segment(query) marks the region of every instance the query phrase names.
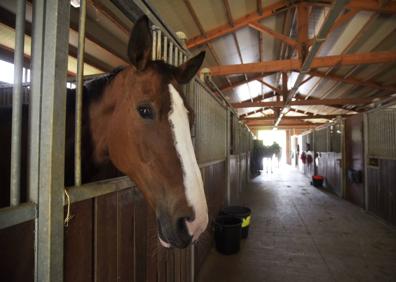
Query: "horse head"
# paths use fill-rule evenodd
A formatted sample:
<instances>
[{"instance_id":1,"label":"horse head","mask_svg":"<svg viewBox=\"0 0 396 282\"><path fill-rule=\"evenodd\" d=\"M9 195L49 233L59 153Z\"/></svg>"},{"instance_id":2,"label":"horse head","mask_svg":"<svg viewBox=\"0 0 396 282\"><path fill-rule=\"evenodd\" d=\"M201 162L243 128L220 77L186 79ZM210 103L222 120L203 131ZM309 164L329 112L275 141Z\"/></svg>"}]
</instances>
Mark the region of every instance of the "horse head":
<instances>
[{"instance_id":1,"label":"horse head","mask_svg":"<svg viewBox=\"0 0 396 282\"><path fill-rule=\"evenodd\" d=\"M203 51L177 68L161 60L151 61L152 39L147 17L142 17L135 25L131 33L128 46L128 56L131 64L120 72L104 90L105 98L100 109L92 110L91 115L99 116L95 110L110 116L99 125L105 132L102 142L97 139L97 148L106 148L107 155L115 166L129 177L137 186L156 213L159 229L159 238L162 245L166 247L173 247L184 248L197 239L207 226L208 220L207 205L200 170L197 163L190 134L190 126L193 114L184 102L181 90L181 85L188 83L194 76L202 64L205 55ZM100 158L101 150L97 149L96 157ZM96 123L101 122L96 118Z\"/></svg>"}]
</instances>

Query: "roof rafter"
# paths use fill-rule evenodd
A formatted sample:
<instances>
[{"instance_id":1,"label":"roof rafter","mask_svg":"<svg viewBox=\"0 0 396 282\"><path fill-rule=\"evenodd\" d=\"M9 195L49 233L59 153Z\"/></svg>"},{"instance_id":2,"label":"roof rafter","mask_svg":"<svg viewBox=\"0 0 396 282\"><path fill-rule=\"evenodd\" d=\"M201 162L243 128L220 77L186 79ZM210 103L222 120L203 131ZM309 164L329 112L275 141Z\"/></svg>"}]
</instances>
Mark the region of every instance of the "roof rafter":
<instances>
[{"instance_id":1,"label":"roof rafter","mask_svg":"<svg viewBox=\"0 0 396 282\"><path fill-rule=\"evenodd\" d=\"M253 23L249 23L249 27L250 27L260 32L264 32L267 33L276 39L278 39L295 48L299 46L299 43L296 41L285 35L281 33L279 33L261 24L256 22L251 22Z\"/></svg>"},{"instance_id":2,"label":"roof rafter","mask_svg":"<svg viewBox=\"0 0 396 282\"><path fill-rule=\"evenodd\" d=\"M282 120L282 122L278 127L278 128L287 127L291 127L295 128L302 127L308 127L313 128L323 124L324 123L313 123L308 121L300 120ZM243 120L243 122L249 126L273 126L273 120Z\"/></svg>"},{"instance_id":3,"label":"roof rafter","mask_svg":"<svg viewBox=\"0 0 396 282\"><path fill-rule=\"evenodd\" d=\"M276 96L276 94L275 94L271 91L272 92L268 92L257 96L251 100L252 99L245 100L240 102L240 103L251 102L260 102L266 99L271 98Z\"/></svg>"},{"instance_id":4,"label":"roof rafter","mask_svg":"<svg viewBox=\"0 0 396 282\"><path fill-rule=\"evenodd\" d=\"M388 63L396 61L396 51L385 51L381 52L376 52L362 53L339 55L319 57L313 58L310 68L330 67L336 65L340 66L347 65L375 64L378 63ZM211 75L215 76L246 73L266 73L270 72L300 70L301 68L301 61L297 59L290 59L288 60L276 60L257 63L253 63L234 65L230 65L214 66L210 68Z\"/></svg>"},{"instance_id":5,"label":"roof rafter","mask_svg":"<svg viewBox=\"0 0 396 282\"><path fill-rule=\"evenodd\" d=\"M187 9L192 17L194 22L198 28L202 36L205 36L205 32L202 25L197 16L196 13L189 0L185 0L183 1ZM207 41L205 44L211 53L217 64L220 65L220 61L218 56L217 54L211 45Z\"/></svg>"},{"instance_id":6,"label":"roof rafter","mask_svg":"<svg viewBox=\"0 0 396 282\"><path fill-rule=\"evenodd\" d=\"M344 115L316 115L308 116L304 115L306 116L285 116L284 115L283 120L296 120L315 119L331 119L336 118L340 116L346 116ZM247 117L241 118L246 121L252 120L256 120L263 121L272 120L272 122L275 118L275 116L273 115L267 115L269 116L261 117L257 117L245 118Z\"/></svg>"},{"instance_id":7,"label":"roof rafter","mask_svg":"<svg viewBox=\"0 0 396 282\"><path fill-rule=\"evenodd\" d=\"M257 12L253 12L246 15L235 20L235 26L230 26L229 24L223 25L207 31L200 35L190 39L187 42L187 48L194 48L199 46L247 26L251 23L256 22L269 17L290 6L287 1L279 1L275 3L264 7L261 14L257 14ZM363 10L381 13L396 14L396 2L391 2L381 6L376 0L351 0L344 8L358 11ZM303 4L312 5L329 5L333 3L333 1L322 1L318 3L307 1L309 2L302 2Z\"/></svg>"},{"instance_id":8,"label":"roof rafter","mask_svg":"<svg viewBox=\"0 0 396 282\"><path fill-rule=\"evenodd\" d=\"M351 98L347 99L341 98L339 99L314 99L302 100L290 101L288 105L291 106L297 106L318 105L348 105L369 104L374 100L371 98ZM231 105L235 108L261 107L284 107L284 101L278 101L276 102L250 102L232 103Z\"/></svg>"},{"instance_id":9,"label":"roof rafter","mask_svg":"<svg viewBox=\"0 0 396 282\"><path fill-rule=\"evenodd\" d=\"M342 82L356 85L369 87L374 89L383 90L393 91L396 92L396 87L383 85L379 84L379 83L367 80L363 80L352 77L348 77L344 78L343 76L339 76L332 74L327 74L322 72L316 71L311 71L310 70L309 75L328 79Z\"/></svg>"},{"instance_id":10,"label":"roof rafter","mask_svg":"<svg viewBox=\"0 0 396 282\"><path fill-rule=\"evenodd\" d=\"M231 85L221 87L220 90L223 92L231 90L236 87L243 85L261 78L272 75L274 73L266 73L268 74L264 74L256 75L252 77L247 79L248 80L243 80L239 82L234 83Z\"/></svg>"},{"instance_id":11,"label":"roof rafter","mask_svg":"<svg viewBox=\"0 0 396 282\"><path fill-rule=\"evenodd\" d=\"M257 79L257 81L261 83L267 87L271 89L277 93L280 94L282 94L282 90L277 88L261 79Z\"/></svg>"},{"instance_id":12,"label":"roof rafter","mask_svg":"<svg viewBox=\"0 0 396 282\"><path fill-rule=\"evenodd\" d=\"M258 38L259 60L260 62L263 61L263 35L260 31L258 34ZM257 13L258 15L262 14L263 10L262 2L261 0L257 0Z\"/></svg>"},{"instance_id":13,"label":"roof rafter","mask_svg":"<svg viewBox=\"0 0 396 282\"><path fill-rule=\"evenodd\" d=\"M255 12L250 13L247 15L242 17L235 20L235 24L236 25L232 26L228 24L217 27L208 31L203 35L197 36L187 41L187 48L193 48L202 45L219 37L223 36L247 26L249 23L262 20L275 14L277 11L287 7L287 1L279 1L275 3L270 5L269 5L263 9L263 11L260 15Z\"/></svg>"}]
</instances>

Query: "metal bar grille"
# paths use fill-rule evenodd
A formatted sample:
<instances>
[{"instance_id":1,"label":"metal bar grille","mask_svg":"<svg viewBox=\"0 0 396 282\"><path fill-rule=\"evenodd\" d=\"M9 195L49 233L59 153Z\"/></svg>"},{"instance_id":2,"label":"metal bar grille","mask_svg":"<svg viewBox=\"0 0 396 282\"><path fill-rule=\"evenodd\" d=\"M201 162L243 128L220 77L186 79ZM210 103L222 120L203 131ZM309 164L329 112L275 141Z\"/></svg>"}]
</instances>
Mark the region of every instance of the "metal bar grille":
<instances>
[{"instance_id":1,"label":"metal bar grille","mask_svg":"<svg viewBox=\"0 0 396 282\"><path fill-rule=\"evenodd\" d=\"M14 60L14 82L12 104L12 125L11 148L11 161L10 194L10 202L11 206L17 206L20 202L20 186L21 164L21 153L22 119L22 79L24 52L25 15L26 5L25 0L18 0L17 3L16 28Z\"/></svg>"},{"instance_id":2,"label":"metal bar grille","mask_svg":"<svg viewBox=\"0 0 396 282\"><path fill-rule=\"evenodd\" d=\"M325 128L318 129L314 131L314 144L315 152L328 152L328 144L327 131L328 133L327 127Z\"/></svg>"},{"instance_id":3,"label":"metal bar grille","mask_svg":"<svg viewBox=\"0 0 396 282\"><path fill-rule=\"evenodd\" d=\"M84 60L85 39L86 19L86 0L81 0L80 3L79 31L78 36L78 47L77 70L77 78L76 85L77 83L76 94L76 100L75 133L75 150L74 154L75 160L74 159L75 167L74 165L75 175L75 185L80 187L81 183L81 134L82 118L83 86Z\"/></svg>"},{"instance_id":4,"label":"metal bar grille","mask_svg":"<svg viewBox=\"0 0 396 282\"><path fill-rule=\"evenodd\" d=\"M226 121L227 111L211 94L198 80L192 81L193 87L187 94L187 102L194 111L195 115L195 126L193 132L193 136L195 137L196 153L197 160L200 164L218 160L224 160L226 157Z\"/></svg>"},{"instance_id":5,"label":"metal bar grille","mask_svg":"<svg viewBox=\"0 0 396 282\"><path fill-rule=\"evenodd\" d=\"M396 159L396 109L385 109L382 110L371 112L367 114L368 120L368 153L369 157L373 157L387 159Z\"/></svg>"}]
</instances>

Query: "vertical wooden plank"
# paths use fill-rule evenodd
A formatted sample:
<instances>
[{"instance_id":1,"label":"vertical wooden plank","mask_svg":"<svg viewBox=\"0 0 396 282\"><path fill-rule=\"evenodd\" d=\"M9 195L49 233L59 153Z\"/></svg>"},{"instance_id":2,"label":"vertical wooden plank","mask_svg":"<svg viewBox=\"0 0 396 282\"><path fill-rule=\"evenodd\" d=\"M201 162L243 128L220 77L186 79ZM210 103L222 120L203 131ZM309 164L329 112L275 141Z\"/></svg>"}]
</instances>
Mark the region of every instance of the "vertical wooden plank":
<instances>
[{"instance_id":1,"label":"vertical wooden plank","mask_svg":"<svg viewBox=\"0 0 396 282\"><path fill-rule=\"evenodd\" d=\"M175 278L174 275L174 254L173 250L167 250L167 281L172 282L173 282Z\"/></svg>"},{"instance_id":2,"label":"vertical wooden plank","mask_svg":"<svg viewBox=\"0 0 396 282\"><path fill-rule=\"evenodd\" d=\"M95 211L95 268L94 270L95 276L94 278L96 282L104 281L102 282L117 281L117 193L113 193L96 198Z\"/></svg>"},{"instance_id":3,"label":"vertical wooden plank","mask_svg":"<svg viewBox=\"0 0 396 282\"><path fill-rule=\"evenodd\" d=\"M396 170L396 160L389 160L390 164L390 168L388 171L388 181L389 209L389 220L392 224L396 225L396 184L395 186L396 180L396 174L394 173L390 173L391 171L395 172Z\"/></svg>"},{"instance_id":4,"label":"vertical wooden plank","mask_svg":"<svg viewBox=\"0 0 396 282\"><path fill-rule=\"evenodd\" d=\"M178 249L174 249L173 251L174 253L174 259L175 257L174 264L174 281L177 282L181 282L180 277L180 271L181 273L180 265L181 267L180 258L180 252L182 252Z\"/></svg>"},{"instance_id":5,"label":"vertical wooden plank","mask_svg":"<svg viewBox=\"0 0 396 282\"><path fill-rule=\"evenodd\" d=\"M185 257L186 249L182 249L184 250L180 250L180 281L186 281L185 276Z\"/></svg>"},{"instance_id":6,"label":"vertical wooden plank","mask_svg":"<svg viewBox=\"0 0 396 282\"><path fill-rule=\"evenodd\" d=\"M145 201L140 193L135 193L134 224L134 247L135 277L134 281L138 282L142 281L146 281L146 271L147 267L146 265L147 231L147 206Z\"/></svg>"},{"instance_id":7,"label":"vertical wooden plank","mask_svg":"<svg viewBox=\"0 0 396 282\"><path fill-rule=\"evenodd\" d=\"M158 282L165 282L167 281L166 272L167 268L166 267L166 250L157 243L158 252L157 261Z\"/></svg>"},{"instance_id":8,"label":"vertical wooden plank","mask_svg":"<svg viewBox=\"0 0 396 282\"><path fill-rule=\"evenodd\" d=\"M64 228L64 281L77 282L93 281L93 204L93 200L89 199L84 201L72 204L71 211L72 218L67 227Z\"/></svg>"},{"instance_id":9,"label":"vertical wooden plank","mask_svg":"<svg viewBox=\"0 0 396 282\"><path fill-rule=\"evenodd\" d=\"M150 206L147 206L147 233L146 238L147 238L146 261L147 266L146 271L146 281L151 282L157 282L157 263L158 241L157 229L156 218L155 213Z\"/></svg>"},{"instance_id":10,"label":"vertical wooden plank","mask_svg":"<svg viewBox=\"0 0 396 282\"><path fill-rule=\"evenodd\" d=\"M118 259L117 268L118 277L119 281L133 281L134 277L134 227L134 201L132 188L124 191L118 192L118 202L117 209L118 213L117 232L117 255Z\"/></svg>"},{"instance_id":11,"label":"vertical wooden plank","mask_svg":"<svg viewBox=\"0 0 396 282\"><path fill-rule=\"evenodd\" d=\"M367 174L368 198L368 209L369 211L379 215L377 204L378 203L377 196L380 184L379 181L379 169L377 168L368 167Z\"/></svg>"},{"instance_id":12,"label":"vertical wooden plank","mask_svg":"<svg viewBox=\"0 0 396 282\"><path fill-rule=\"evenodd\" d=\"M191 280L191 247L188 247L185 252L185 272L184 281L189 282L189 281L194 282L192 281Z\"/></svg>"},{"instance_id":13,"label":"vertical wooden plank","mask_svg":"<svg viewBox=\"0 0 396 282\"><path fill-rule=\"evenodd\" d=\"M0 281L13 281L17 282L34 281L34 221L29 221L4 229L0 229Z\"/></svg>"}]
</instances>

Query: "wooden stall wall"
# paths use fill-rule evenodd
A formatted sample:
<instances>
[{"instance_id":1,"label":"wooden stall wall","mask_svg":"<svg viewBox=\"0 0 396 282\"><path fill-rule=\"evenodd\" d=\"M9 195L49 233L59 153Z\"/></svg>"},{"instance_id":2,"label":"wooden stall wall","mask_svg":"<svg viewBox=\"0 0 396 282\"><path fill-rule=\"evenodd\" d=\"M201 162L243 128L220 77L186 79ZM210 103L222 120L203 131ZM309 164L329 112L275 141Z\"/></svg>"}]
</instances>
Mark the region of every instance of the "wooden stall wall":
<instances>
[{"instance_id":1,"label":"wooden stall wall","mask_svg":"<svg viewBox=\"0 0 396 282\"><path fill-rule=\"evenodd\" d=\"M367 181L368 205L367 207L368 211L373 213L378 216L395 225L396 225L396 177L396 160L388 160L382 159L377 162L372 162L372 164L368 166L367 173Z\"/></svg>"},{"instance_id":2,"label":"wooden stall wall","mask_svg":"<svg viewBox=\"0 0 396 282\"><path fill-rule=\"evenodd\" d=\"M156 222L154 211L147 204L138 191L133 188L124 190L73 204L71 210L73 218L65 229L64 281L181 281L191 281L191 270L190 249L180 250L169 250L159 246Z\"/></svg>"},{"instance_id":3,"label":"wooden stall wall","mask_svg":"<svg viewBox=\"0 0 396 282\"><path fill-rule=\"evenodd\" d=\"M364 188L364 153L363 130L363 115L360 114L349 117L345 120L345 146L346 170L347 176L346 182L345 199L363 208L365 205L364 201L365 197Z\"/></svg>"},{"instance_id":4,"label":"wooden stall wall","mask_svg":"<svg viewBox=\"0 0 396 282\"><path fill-rule=\"evenodd\" d=\"M12 226L4 229L0 229L0 281L13 281L17 282L34 281L34 221L29 221L27 222Z\"/></svg>"},{"instance_id":5,"label":"wooden stall wall","mask_svg":"<svg viewBox=\"0 0 396 282\"><path fill-rule=\"evenodd\" d=\"M191 247L183 250L172 249L170 250L159 246L156 221L154 212L147 204L138 191L132 188L126 190L73 204L71 213L73 217L68 227L65 228L65 281L191 281ZM197 274L212 245L212 223L219 210L224 207L226 199L225 161L201 168L209 212L210 222L207 229L201 236L195 247L195 271Z\"/></svg>"},{"instance_id":6,"label":"wooden stall wall","mask_svg":"<svg viewBox=\"0 0 396 282\"><path fill-rule=\"evenodd\" d=\"M230 204L233 205L238 203L239 202L239 198L240 186L239 187L240 181L239 158L239 155L231 155L230 158Z\"/></svg>"},{"instance_id":7,"label":"wooden stall wall","mask_svg":"<svg viewBox=\"0 0 396 282\"><path fill-rule=\"evenodd\" d=\"M341 197L342 197L342 154L334 152L318 152L317 170L317 174L325 177L325 187L334 193Z\"/></svg>"},{"instance_id":8,"label":"wooden stall wall","mask_svg":"<svg viewBox=\"0 0 396 282\"><path fill-rule=\"evenodd\" d=\"M201 169L203 177L205 188L205 193L207 201L209 212L209 222L208 227L204 233L200 237L198 242L196 243L194 252L195 256L194 260L195 264L195 274L198 274L204 261L210 250L213 245L213 223L214 219L217 215L220 209L224 207L226 203L226 162L220 162L218 163Z\"/></svg>"},{"instance_id":9,"label":"wooden stall wall","mask_svg":"<svg viewBox=\"0 0 396 282\"><path fill-rule=\"evenodd\" d=\"M241 153L239 157L240 161L240 165L239 168L240 172L239 187L239 191L242 192L246 187L246 185L248 181L248 168L247 163L248 165L247 158L247 153Z\"/></svg>"}]
</instances>

